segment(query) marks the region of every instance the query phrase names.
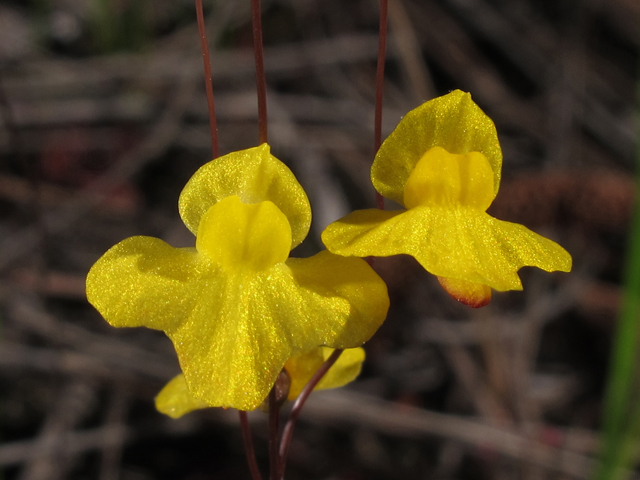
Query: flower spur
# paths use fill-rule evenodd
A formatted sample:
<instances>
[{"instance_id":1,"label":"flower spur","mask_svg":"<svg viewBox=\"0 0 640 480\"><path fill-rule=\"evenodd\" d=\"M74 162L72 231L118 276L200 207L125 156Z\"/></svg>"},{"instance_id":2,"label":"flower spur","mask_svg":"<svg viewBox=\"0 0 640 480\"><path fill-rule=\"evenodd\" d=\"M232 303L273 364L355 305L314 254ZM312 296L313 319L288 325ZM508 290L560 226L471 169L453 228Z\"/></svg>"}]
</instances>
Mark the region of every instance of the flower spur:
<instances>
[{"instance_id":1,"label":"flower spur","mask_svg":"<svg viewBox=\"0 0 640 480\"><path fill-rule=\"evenodd\" d=\"M538 235L521 225L498 220L485 213L498 192L501 177L502 155L494 123L472 100L470 94L458 90L430 101L408 113L382 145L374 161L371 172L372 183L380 194L403 205L405 210L387 211L373 209L354 212L328 226L321 237L330 252L347 256L386 256L405 254L413 256L426 270L435 275L448 293L461 302L474 307L485 306L491 300L491 289L502 291L523 289L517 271L524 266L535 266L547 271L570 271L572 262L569 254L556 243Z\"/></svg>"},{"instance_id":2,"label":"flower spur","mask_svg":"<svg viewBox=\"0 0 640 480\"><path fill-rule=\"evenodd\" d=\"M310 207L304 191L288 168L271 154L267 144L218 158L201 167L188 182L179 198L179 211L184 223L196 236L196 248L174 248L157 238L139 236L124 240L107 251L90 270L87 279L87 298L109 323L117 327L143 326L164 331L173 342L190 394L207 405L252 410L264 400L287 360L322 345L337 348L355 348L370 338L384 320L389 302L385 284L363 260L343 258L325 251L306 259L289 258L289 251L302 242L308 232L311 219Z\"/></svg>"}]
</instances>

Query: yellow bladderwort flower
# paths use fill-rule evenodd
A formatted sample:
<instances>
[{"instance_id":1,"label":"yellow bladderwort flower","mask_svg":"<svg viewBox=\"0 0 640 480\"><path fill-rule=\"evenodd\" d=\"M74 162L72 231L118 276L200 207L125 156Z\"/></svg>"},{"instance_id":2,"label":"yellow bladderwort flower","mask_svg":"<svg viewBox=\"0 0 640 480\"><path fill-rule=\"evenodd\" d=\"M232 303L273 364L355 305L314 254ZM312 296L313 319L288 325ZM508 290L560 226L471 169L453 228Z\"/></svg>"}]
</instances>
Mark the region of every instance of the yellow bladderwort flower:
<instances>
[{"instance_id":1,"label":"yellow bladderwort flower","mask_svg":"<svg viewBox=\"0 0 640 480\"><path fill-rule=\"evenodd\" d=\"M457 300L474 307L484 306L490 301L492 288L499 291L522 290L522 285L517 272L522 266L535 266L547 271L570 271L572 262L570 255L556 243L538 235L521 225L498 220L485 213L498 191L501 177L502 155L495 127L491 120L472 100L470 94L458 90L428 102L408 113L382 145L374 161L371 172L372 183L380 194L403 205L407 210L391 211L372 210L357 211L328 226L321 237L330 252L347 256L388 256L400 254L410 254L428 271L437 276L442 286Z\"/></svg>"},{"instance_id":2,"label":"yellow bladderwort flower","mask_svg":"<svg viewBox=\"0 0 640 480\"><path fill-rule=\"evenodd\" d=\"M206 403L192 395L189 390L183 374L180 374L172 379L161 391L155 400L157 410L173 418L178 418L192 411L212 407ZM285 363L284 368L290 378L290 386L287 399L291 401L296 399L313 375L335 350L327 347L318 347L307 353L295 355ZM351 382L359 375L365 356L364 349L360 348L345 349L342 354L313 390L338 388Z\"/></svg>"},{"instance_id":3,"label":"yellow bladderwort flower","mask_svg":"<svg viewBox=\"0 0 640 480\"><path fill-rule=\"evenodd\" d=\"M207 405L252 410L264 400L287 359L321 345L337 348L355 348L370 338L385 318L389 302L385 284L363 260L343 258L325 251L306 259L289 258L289 251L307 236L311 219L310 207L304 191L288 168L271 154L267 144L214 159L198 170L185 187L179 199L179 211L184 223L196 236L196 248L174 248L159 239L150 237L132 237L121 242L104 254L91 269L87 278L87 298L110 324L119 327L143 326L164 331L173 342L190 394Z\"/></svg>"}]
</instances>

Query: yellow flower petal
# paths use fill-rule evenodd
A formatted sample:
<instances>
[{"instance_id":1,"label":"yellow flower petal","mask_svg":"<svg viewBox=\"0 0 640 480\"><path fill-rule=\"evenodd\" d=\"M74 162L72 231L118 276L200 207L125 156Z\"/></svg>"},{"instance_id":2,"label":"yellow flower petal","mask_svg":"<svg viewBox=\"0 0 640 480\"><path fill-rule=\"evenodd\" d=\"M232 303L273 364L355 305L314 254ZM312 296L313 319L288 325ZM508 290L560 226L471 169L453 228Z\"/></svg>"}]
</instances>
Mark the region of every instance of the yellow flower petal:
<instances>
[{"instance_id":1,"label":"yellow flower petal","mask_svg":"<svg viewBox=\"0 0 640 480\"><path fill-rule=\"evenodd\" d=\"M195 396L189 391L184 374L179 374L166 385L155 398L155 406L158 411L175 419L195 410L208 408L212 407ZM333 353L334 349L326 347L318 347L307 353L296 355L288 360L284 366L291 380L291 387L289 391L288 400L295 400L306 384L329 356ZM340 357L324 376L313 390L317 390L337 388L345 385L356 379L360 372L365 356L364 349L359 347L344 350Z\"/></svg>"},{"instance_id":2,"label":"yellow flower petal","mask_svg":"<svg viewBox=\"0 0 640 480\"><path fill-rule=\"evenodd\" d=\"M217 158L201 167L193 176L182 191L179 201L179 209L182 220L192 233L197 234L201 218L215 203L229 196L237 196L246 204L253 204L268 200L272 202L284 213L290 224L292 235L291 249L301 243L308 233L311 220L311 210L306 194L288 167L272 155L268 143L260 146L236 152Z\"/></svg>"},{"instance_id":3,"label":"yellow flower petal","mask_svg":"<svg viewBox=\"0 0 640 480\"><path fill-rule=\"evenodd\" d=\"M370 338L385 318L388 305L386 286L370 267L361 259L344 259L325 252L308 259L289 259L286 265L280 264L259 272L249 271L227 275L222 269L217 276L207 277L196 306L190 318L175 330L167 333L174 343L190 392L209 405L251 410L257 407L266 396L287 359L299 352L308 351L318 345L327 345L337 348L357 347Z\"/></svg>"},{"instance_id":4,"label":"yellow flower petal","mask_svg":"<svg viewBox=\"0 0 640 480\"><path fill-rule=\"evenodd\" d=\"M160 392L155 399L155 404L156 408L159 412L167 415L175 419L180 417L192 411L200 409L209 408L209 405L194 397L189 391L183 374L179 374L170 381Z\"/></svg>"},{"instance_id":5,"label":"yellow flower petal","mask_svg":"<svg viewBox=\"0 0 640 480\"><path fill-rule=\"evenodd\" d=\"M469 207L484 211L489 207L495 197L493 189L493 172L485 156L478 152L473 152L463 155L452 154L440 147L433 147L424 154L407 180L404 193L404 205L409 209L420 205L435 206L454 208L458 206Z\"/></svg>"},{"instance_id":6,"label":"yellow flower petal","mask_svg":"<svg viewBox=\"0 0 640 480\"><path fill-rule=\"evenodd\" d=\"M490 302L492 295L492 291L490 287L486 285L470 282L465 280L438 276L437 278L440 284L448 294L458 301L473 308L479 308L485 306Z\"/></svg>"},{"instance_id":7,"label":"yellow flower petal","mask_svg":"<svg viewBox=\"0 0 640 480\"><path fill-rule=\"evenodd\" d=\"M193 249L177 249L156 238L139 236L129 238L119 243L106 252L93 266L88 273L86 284L87 299L111 325L118 327L133 327L142 325L159 330L170 330L191 314L196 302L196 285L203 269L199 254Z\"/></svg>"},{"instance_id":8,"label":"yellow flower petal","mask_svg":"<svg viewBox=\"0 0 640 480\"><path fill-rule=\"evenodd\" d=\"M323 251L309 258L290 258L286 263L299 287L301 307L309 319L315 318L316 326L312 322L307 326L311 330L317 330L317 325L322 325L324 332L318 331L314 336L320 335L321 339L312 346L323 345L335 348L353 348L363 344L373 335L385 319L389 306L389 299L386 284L365 261L359 258L344 258L327 251ZM311 348L303 348L302 351L307 351Z\"/></svg>"},{"instance_id":9,"label":"yellow flower petal","mask_svg":"<svg viewBox=\"0 0 640 480\"><path fill-rule=\"evenodd\" d=\"M291 380L288 400L295 400L311 378L335 350L327 347L319 347L307 353L294 356L287 361L284 367ZM343 386L355 380L360 373L363 362L365 358L364 348L353 348L344 350L338 359L316 386L313 390L331 389Z\"/></svg>"},{"instance_id":10,"label":"yellow flower petal","mask_svg":"<svg viewBox=\"0 0 640 480\"><path fill-rule=\"evenodd\" d=\"M501 175L502 155L495 127L492 121L473 101L470 94L457 90L447 95L433 99L411 111L401 120L396 128L383 143L375 158L371 172L372 182L377 191L386 197L403 205L405 185L415 166L425 153L433 147L441 147L450 153L463 155L472 152L480 152L487 158L494 174L493 191L497 194Z\"/></svg>"},{"instance_id":11,"label":"yellow flower petal","mask_svg":"<svg viewBox=\"0 0 640 480\"><path fill-rule=\"evenodd\" d=\"M218 276L203 278L197 305L189 319L173 331L167 333L173 343L190 391L207 404L220 407L231 407L243 410L253 410L261 403L268 393L284 363L305 339L299 337L300 329L290 327L299 314L295 300L291 301L290 296L297 298L297 288L287 268L282 263L264 271L230 275L224 270L220 270Z\"/></svg>"},{"instance_id":12,"label":"yellow flower petal","mask_svg":"<svg viewBox=\"0 0 640 480\"><path fill-rule=\"evenodd\" d=\"M327 226L321 235L321 240L330 252L340 255L347 256L365 257L373 255L383 257L405 253L405 243L412 241L414 226L404 220L407 210L392 211L372 209L358 210Z\"/></svg>"},{"instance_id":13,"label":"yellow flower petal","mask_svg":"<svg viewBox=\"0 0 640 480\"><path fill-rule=\"evenodd\" d=\"M87 280L88 299L113 326L144 326L164 330L174 344L189 390L207 405L252 410L264 400L287 359L299 352L309 351L321 344L339 348L357 347L370 338L385 318L389 302L385 284L363 260L343 258L324 252L308 259L290 259L283 263L289 241L286 219L270 201L256 205L244 205L234 196L212 206L205 216L197 241L198 249L176 249L157 239L146 237L130 238L113 247L92 267ZM267 235L270 223L273 228L272 235Z\"/></svg>"},{"instance_id":14,"label":"yellow flower petal","mask_svg":"<svg viewBox=\"0 0 640 480\"><path fill-rule=\"evenodd\" d=\"M251 205L245 205L236 195L222 199L211 207L202 217L196 243L197 250L227 269L236 269L249 268L255 270L263 270L276 264L284 262L288 257L291 244L291 230L286 217L273 202L266 201Z\"/></svg>"},{"instance_id":15,"label":"yellow flower petal","mask_svg":"<svg viewBox=\"0 0 640 480\"><path fill-rule=\"evenodd\" d=\"M87 297L113 326L145 326L163 330L174 344L189 392L207 405L252 410L264 400L287 359L296 354L324 345L336 348L355 348L370 338L385 318L389 302L385 284L362 259L347 259L324 252L308 259L287 259L289 249L304 239L309 227L310 212L307 197L289 170L269 153L269 146L263 146L216 159L196 173L183 192L180 201L181 215L190 229L197 232L196 249L174 249L158 239L137 237L123 241L107 252L90 271L87 281Z\"/></svg>"},{"instance_id":16,"label":"yellow flower petal","mask_svg":"<svg viewBox=\"0 0 640 480\"><path fill-rule=\"evenodd\" d=\"M328 226L322 235L322 240L331 252L348 256L388 256L407 253L417 259L426 270L436 275L486 285L499 291L523 289L516 270L524 266L535 266L547 271L571 271L571 257L564 249L554 242L538 235L521 225L500 221L483 212L469 208L445 208L420 206L407 211L389 212L374 210L357 211Z\"/></svg>"}]
</instances>

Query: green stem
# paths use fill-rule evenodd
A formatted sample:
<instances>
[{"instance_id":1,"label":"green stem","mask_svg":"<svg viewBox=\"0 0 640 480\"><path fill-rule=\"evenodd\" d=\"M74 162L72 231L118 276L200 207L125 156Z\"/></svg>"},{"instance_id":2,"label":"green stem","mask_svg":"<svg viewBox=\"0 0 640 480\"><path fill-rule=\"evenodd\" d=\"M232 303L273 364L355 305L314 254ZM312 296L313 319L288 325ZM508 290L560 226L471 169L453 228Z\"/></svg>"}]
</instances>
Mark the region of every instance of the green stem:
<instances>
[{"instance_id":1,"label":"green stem","mask_svg":"<svg viewBox=\"0 0 640 480\"><path fill-rule=\"evenodd\" d=\"M630 469L638 458L638 451L637 447L638 443L638 437L640 433L640 405L637 405L628 423L629 426L626 435L621 443L620 448L617 449L617 458L614 464L618 467L617 476L621 476Z\"/></svg>"},{"instance_id":2,"label":"green stem","mask_svg":"<svg viewBox=\"0 0 640 480\"><path fill-rule=\"evenodd\" d=\"M609 480L616 477L621 457L619 453L623 446L623 440L630 431L625 428L635 374L635 365L637 360L640 305L640 203L637 195L630 235L624 278L624 296L614 340L604 411L604 445L601 454L601 464L596 475L596 480ZM636 148L636 174L637 192L640 192L640 140ZM637 118L640 125L640 82L637 93ZM640 139L640 128L638 134Z\"/></svg>"}]
</instances>

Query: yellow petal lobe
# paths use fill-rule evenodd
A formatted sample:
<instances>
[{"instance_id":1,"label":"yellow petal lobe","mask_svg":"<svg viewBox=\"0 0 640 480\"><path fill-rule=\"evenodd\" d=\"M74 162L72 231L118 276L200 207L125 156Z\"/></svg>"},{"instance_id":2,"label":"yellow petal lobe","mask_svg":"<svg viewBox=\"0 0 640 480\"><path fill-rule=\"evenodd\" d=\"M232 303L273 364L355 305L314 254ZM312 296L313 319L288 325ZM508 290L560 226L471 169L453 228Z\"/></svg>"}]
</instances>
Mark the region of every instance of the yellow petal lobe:
<instances>
[{"instance_id":1,"label":"yellow petal lobe","mask_svg":"<svg viewBox=\"0 0 640 480\"><path fill-rule=\"evenodd\" d=\"M193 248L174 248L158 238L139 236L129 238L119 243L106 252L92 267L87 275L86 292L88 300L113 327L131 327L144 326L155 329L166 330L175 328L190 315L198 299L193 294L200 277L208 269L207 265Z\"/></svg>"},{"instance_id":2,"label":"yellow petal lobe","mask_svg":"<svg viewBox=\"0 0 640 480\"><path fill-rule=\"evenodd\" d=\"M199 252L204 254L213 261L228 269L238 269L247 268L255 270L262 270L287 260L291 243L291 231L287 218L276 205L269 201L264 201L254 205L246 205L236 196L231 196L220 201L211 207L202 217L197 237L196 247Z\"/></svg>"},{"instance_id":3,"label":"yellow petal lobe","mask_svg":"<svg viewBox=\"0 0 640 480\"><path fill-rule=\"evenodd\" d=\"M193 395L211 406L230 407L242 410L253 410L264 400L286 361L295 354L309 351L321 344L337 348L353 348L362 344L372 336L385 318L389 302L385 284L363 259L337 257L326 251L306 259L290 259L263 270L246 269L233 272L223 267L203 279L195 292L199 300L190 317L175 330L167 332L174 344L189 389Z\"/></svg>"},{"instance_id":4,"label":"yellow petal lobe","mask_svg":"<svg viewBox=\"0 0 640 480\"><path fill-rule=\"evenodd\" d=\"M192 411L200 409L209 408L209 405L194 397L189 391L183 374L179 374L170 381L160 392L155 399L155 405L157 410L162 413L176 419Z\"/></svg>"},{"instance_id":5,"label":"yellow petal lobe","mask_svg":"<svg viewBox=\"0 0 640 480\"><path fill-rule=\"evenodd\" d=\"M473 308L479 308L485 306L490 302L492 294L491 288L486 285L465 281L465 280L438 276L437 278L440 284L450 296L460 302Z\"/></svg>"},{"instance_id":6,"label":"yellow petal lobe","mask_svg":"<svg viewBox=\"0 0 640 480\"><path fill-rule=\"evenodd\" d=\"M449 94L431 100L411 111L401 120L396 128L383 143L376 156L371 171L371 178L375 189L385 197L402 204L406 182L414 168L426 152L433 147L442 147L449 153L464 155L471 152L479 152L487 158L493 172L494 179L493 183L494 195L498 190L501 176L502 154L494 123L473 101L470 94L456 90Z\"/></svg>"},{"instance_id":7,"label":"yellow petal lobe","mask_svg":"<svg viewBox=\"0 0 640 480\"><path fill-rule=\"evenodd\" d=\"M309 258L291 258L286 262L298 287L299 300L304 310L298 322L306 324L308 341L307 346L301 351L309 351L311 346L324 345L335 348L353 348L361 345L367 341L385 320L389 306L389 299L386 284L362 258L345 258L326 251L321 252ZM311 345L311 338L321 339ZM307 322L306 317L315 322ZM316 330L321 326L324 331Z\"/></svg>"},{"instance_id":8,"label":"yellow petal lobe","mask_svg":"<svg viewBox=\"0 0 640 480\"><path fill-rule=\"evenodd\" d=\"M374 210L357 211L328 226L322 235L322 240L329 250L340 255L351 256L390 256L400 254L412 255L428 272L438 276L455 278L474 283L487 285L499 291L522 290L522 285L516 272L523 266L535 266L546 271L571 271L571 256L556 243L538 235L521 225L500 221L481 211L469 208L450 208L419 206L406 211L389 212Z\"/></svg>"},{"instance_id":9,"label":"yellow petal lobe","mask_svg":"<svg viewBox=\"0 0 640 480\"><path fill-rule=\"evenodd\" d=\"M195 410L208 408L212 407L196 397L190 392L184 374L179 374L170 381L159 393L155 399L155 406L158 411L175 419ZM289 391L288 400L295 400L309 380L335 350L327 347L318 347L304 354L295 355L286 362L284 366L291 380L291 387ZM364 348L345 349L342 354L313 390L319 390L337 388L345 385L356 379L360 372L365 356Z\"/></svg>"},{"instance_id":10,"label":"yellow petal lobe","mask_svg":"<svg viewBox=\"0 0 640 480\"><path fill-rule=\"evenodd\" d=\"M238 196L244 204L255 204L265 201L271 201L282 211L289 221L292 234L291 249L301 243L308 233L311 221L311 212L309 202L303 189L287 166L271 154L269 144L264 144L256 147L231 153L215 159L201 167L192 177L183 189L179 199L179 210L181 218L192 233L197 234L202 216L217 202L227 197Z\"/></svg>"},{"instance_id":11,"label":"yellow petal lobe","mask_svg":"<svg viewBox=\"0 0 640 480\"><path fill-rule=\"evenodd\" d=\"M294 356L287 361L284 367L291 380L288 400L295 400L311 378L335 350L327 347L318 347L310 352ZM355 380L360 373L362 364L365 359L365 353L363 348L353 348L344 350L338 359L316 386L313 390L331 389L343 386Z\"/></svg>"},{"instance_id":12,"label":"yellow petal lobe","mask_svg":"<svg viewBox=\"0 0 640 480\"><path fill-rule=\"evenodd\" d=\"M407 180L404 193L404 204L407 209L422 205L437 206L453 208L458 206L474 208L484 211L488 208L495 196L493 185L493 172L489 163L484 155L478 152L473 152L462 155L452 154L440 147L433 147L423 155Z\"/></svg>"},{"instance_id":13,"label":"yellow petal lobe","mask_svg":"<svg viewBox=\"0 0 640 480\"><path fill-rule=\"evenodd\" d=\"M413 227L405 222L399 222L397 218L405 213L405 210L392 211L375 209L368 209L354 211L341 219L327 226L321 235L321 240L329 251L338 255L364 257L373 255L378 256L390 256L403 253L405 240L412 236ZM406 229L396 235L392 230L392 226L397 226ZM375 250L375 254L371 252Z\"/></svg>"}]
</instances>

